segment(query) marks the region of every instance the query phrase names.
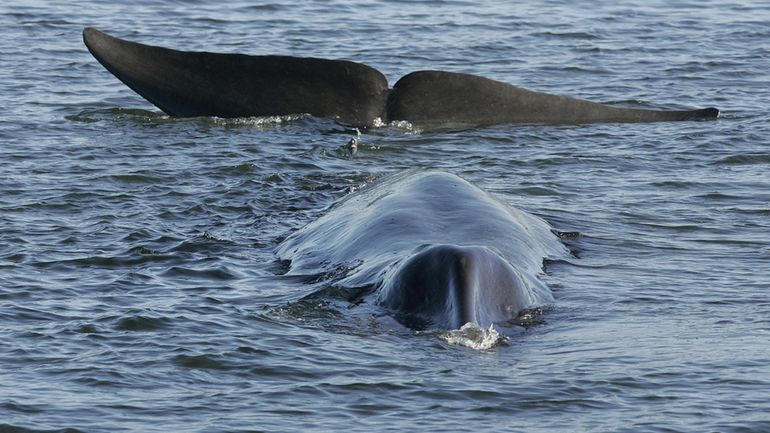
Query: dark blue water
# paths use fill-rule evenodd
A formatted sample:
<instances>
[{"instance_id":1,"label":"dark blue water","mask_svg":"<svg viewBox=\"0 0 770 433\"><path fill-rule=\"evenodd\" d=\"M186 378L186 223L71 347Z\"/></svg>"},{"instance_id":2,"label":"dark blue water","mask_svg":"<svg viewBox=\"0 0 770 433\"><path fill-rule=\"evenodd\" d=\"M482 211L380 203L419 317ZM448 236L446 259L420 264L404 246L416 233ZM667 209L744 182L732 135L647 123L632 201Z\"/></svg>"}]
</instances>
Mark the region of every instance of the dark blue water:
<instances>
[{"instance_id":1,"label":"dark blue water","mask_svg":"<svg viewBox=\"0 0 770 433\"><path fill-rule=\"evenodd\" d=\"M0 298L0 431L50 431L388 431L421 430L476 431L761 432L770 430L770 117L770 6L760 2L534 2L502 4L493 1L226 3L202 1L140 2L9 2L0 6ZM534 324L512 335L507 343L485 351L454 345L433 333L394 332L338 305L300 301L315 287L287 276L275 252L283 237L323 215L331 204L387 174L414 167L450 171L490 191L509 204L543 218L560 231L580 234L565 241L573 256L549 265L544 280L555 300ZM384 72L391 84L410 70L437 69L475 73L533 89L623 105L673 109L716 106L724 112L720 120L703 122L574 126L502 126L436 134L391 126L363 133L357 155L350 159L343 147L356 132L323 119L169 119L105 71L82 46L81 30L91 25L124 38L181 49L344 58L366 63Z\"/></svg>"}]
</instances>

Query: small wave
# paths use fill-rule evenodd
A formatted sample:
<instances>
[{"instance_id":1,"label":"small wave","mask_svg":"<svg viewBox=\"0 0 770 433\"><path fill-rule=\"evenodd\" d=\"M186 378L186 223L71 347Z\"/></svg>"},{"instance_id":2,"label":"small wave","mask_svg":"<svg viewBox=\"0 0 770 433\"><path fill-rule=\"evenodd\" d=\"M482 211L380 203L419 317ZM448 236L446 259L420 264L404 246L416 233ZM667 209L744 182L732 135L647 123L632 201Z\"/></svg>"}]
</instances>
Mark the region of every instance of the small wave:
<instances>
[{"instance_id":1,"label":"small wave","mask_svg":"<svg viewBox=\"0 0 770 433\"><path fill-rule=\"evenodd\" d=\"M14 412L34 414L41 413L45 412L44 409L38 406L31 405L19 403L11 400L4 403L0 404L0 408L9 411ZM5 431L2 429L2 425L0 425L0 431Z\"/></svg>"},{"instance_id":2,"label":"small wave","mask_svg":"<svg viewBox=\"0 0 770 433\"><path fill-rule=\"evenodd\" d=\"M76 122L87 123L94 123L109 120L128 120L140 123L166 123L174 119L165 114L153 111L138 109L115 107L110 108L92 109L85 110L75 115L71 115L65 116L65 119Z\"/></svg>"},{"instance_id":3,"label":"small wave","mask_svg":"<svg viewBox=\"0 0 770 433\"><path fill-rule=\"evenodd\" d=\"M528 187L524 187L514 190L519 194L523 195L536 196L561 196L562 192L555 188L551 188L542 186L532 186Z\"/></svg>"},{"instance_id":4,"label":"small wave","mask_svg":"<svg viewBox=\"0 0 770 433\"><path fill-rule=\"evenodd\" d=\"M722 211L733 212L746 215L751 215L770 216L770 207L751 207L731 206L719 208L718 210Z\"/></svg>"},{"instance_id":5,"label":"small wave","mask_svg":"<svg viewBox=\"0 0 770 433\"><path fill-rule=\"evenodd\" d=\"M704 193L693 196L698 199L703 199L711 201L733 201L740 200L741 196L737 195L718 192L712 192L708 193Z\"/></svg>"},{"instance_id":6,"label":"small wave","mask_svg":"<svg viewBox=\"0 0 770 433\"><path fill-rule=\"evenodd\" d=\"M766 164L770 164L770 154L762 153L760 154L739 154L728 156L714 162L713 165L745 165Z\"/></svg>"},{"instance_id":7,"label":"small wave","mask_svg":"<svg viewBox=\"0 0 770 433\"><path fill-rule=\"evenodd\" d=\"M216 168L217 171L224 175L251 175L257 171L258 167L254 163L250 162L246 162L233 165L227 165Z\"/></svg>"},{"instance_id":8,"label":"small wave","mask_svg":"<svg viewBox=\"0 0 770 433\"><path fill-rule=\"evenodd\" d=\"M193 369L227 370L234 368L226 362L225 362L221 355L177 355L172 360L173 363L181 367Z\"/></svg>"},{"instance_id":9,"label":"small wave","mask_svg":"<svg viewBox=\"0 0 770 433\"><path fill-rule=\"evenodd\" d=\"M168 250L172 253L219 253L227 251L230 246L234 245L233 241L213 235L208 232L204 232L203 234L189 239L183 240Z\"/></svg>"},{"instance_id":10,"label":"small wave","mask_svg":"<svg viewBox=\"0 0 770 433\"><path fill-rule=\"evenodd\" d=\"M584 67L571 65L567 66L561 65L550 65L540 68L544 71L565 72L565 73L603 75L611 75L612 71L606 68L592 67Z\"/></svg>"},{"instance_id":11,"label":"small wave","mask_svg":"<svg viewBox=\"0 0 770 433\"><path fill-rule=\"evenodd\" d=\"M507 344L508 339L496 330L492 324L488 329L481 328L477 323L469 322L464 325L459 329L449 331L439 334L439 337L451 345L462 346L482 351L487 350Z\"/></svg>"},{"instance_id":12,"label":"small wave","mask_svg":"<svg viewBox=\"0 0 770 433\"><path fill-rule=\"evenodd\" d=\"M224 266L202 269L192 269L187 267L177 266L173 266L161 274L165 277L171 277L181 279L186 279L213 280L226 281L236 279L237 277L228 267Z\"/></svg>"},{"instance_id":13,"label":"small wave","mask_svg":"<svg viewBox=\"0 0 770 433\"><path fill-rule=\"evenodd\" d=\"M539 32L534 35L536 36L553 39L581 40L598 40L602 38L598 35L587 32L561 32L547 31L545 32Z\"/></svg>"},{"instance_id":14,"label":"small wave","mask_svg":"<svg viewBox=\"0 0 770 433\"><path fill-rule=\"evenodd\" d=\"M9 424L0 423L0 432L7 433L80 433L83 431L73 428L67 428L48 430L44 430L32 429L16 426Z\"/></svg>"},{"instance_id":15,"label":"small wave","mask_svg":"<svg viewBox=\"0 0 770 433\"><path fill-rule=\"evenodd\" d=\"M132 248L124 254L113 256L100 255L57 260L33 262L32 265L39 268L44 269L84 268L92 267L101 268L117 268L130 267L152 263L171 262L179 260L179 257L173 254L161 253L157 251L140 246Z\"/></svg>"},{"instance_id":16,"label":"small wave","mask_svg":"<svg viewBox=\"0 0 770 433\"><path fill-rule=\"evenodd\" d=\"M142 124L160 124L186 122L200 122L212 126L228 128L235 127L249 127L266 128L278 125L297 121L312 117L308 114L301 114L228 118L202 116L198 117L173 117L160 112L131 108L111 107L113 108L91 109L82 111L78 114L65 116L67 120L84 123L94 123L104 121L121 121L126 120Z\"/></svg>"},{"instance_id":17,"label":"small wave","mask_svg":"<svg viewBox=\"0 0 770 433\"><path fill-rule=\"evenodd\" d=\"M687 189L695 187L699 185L697 182L682 180L666 180L662 181L651 182L650 185L657 187L669 189Z\"/></svg>"},{"instance_id":18,"label":"small wave","mask_svg":"<svg viewBox=\"0 0 770 433\"><path fill-rule=\"evenodd\" d=\"M272 12L281 11L285 6L281 4L271 3L266 4L252 5L245 6L240 8L241 10L249 12Z\"/></svg>"},{"instance_id":19,"label":"small wave","mask_svg":"<svg viewBox=\"0 0 770 433\"><path fill-rule=\"evenodd\" d=\"M141 173L142 172L134 172L136 173L108 175L107 178L119 184L158 184L163 182L164 180L159 177Z\"/></svg>"},{"instance_id":20,"label":"small wave","mask_svg":"<svg viewBox=\"0 0 770 433\"><path fill-rule=\"evenodd\" d=\"M122 318L116 322L115 327L116 329L121 331L144 332L156 331L165 328L170 325L171 319L163 317L133 316Z\"/></svg>"}]
</instances>

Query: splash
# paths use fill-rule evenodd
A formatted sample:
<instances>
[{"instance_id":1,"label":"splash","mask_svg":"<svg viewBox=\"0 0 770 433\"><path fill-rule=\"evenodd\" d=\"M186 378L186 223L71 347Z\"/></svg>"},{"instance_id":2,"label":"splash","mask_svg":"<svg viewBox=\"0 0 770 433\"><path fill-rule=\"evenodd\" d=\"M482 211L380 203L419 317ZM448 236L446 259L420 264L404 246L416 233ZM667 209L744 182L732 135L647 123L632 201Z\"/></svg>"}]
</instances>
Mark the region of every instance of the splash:
<instances>
[{"instance_id":1,"label":"splash","mask_svg":"<svg viewBox=\"0 0 770 433\"><path fill-rule=\"evenodd\" d=\"M227 128L250 127L261 129L266 129L284 124L312 118L310 114L299 114L232 118L212 117L173 117L160 112L129 108L115 107L111 108L90 109L82 111L78 114L66 116L67 120L86 123L94 123L102 121L128 121L148 125L155 125L173 123L199 122L210 126Z\"/></svg>"},{"instance_id":2,"label":"splash","mask_svg":"<svg viewBox=\"0 0 770 433\"><path fill-rule=\"evenodd\" d=\"M308 114L292 114L290 115L258 116L233 118L209 117L203 119L208 119L213 125L225 127L241 127L243 126L261 128L265 128L298 121L312 117Z\"/></svg>"},{"instance_id":3,"label":"splash","mask_svg":"<svg viewBox=\"0 0 770 433\"><path fill-rule=\"evenodd\" d=\"M411 133L418 134L422 132L422 130L415 127L410 121L402 120L392 121L388 123L384 122L379 116L373 120L373 127L378 128L389 127L405 131Z\"/></svg>"},{"instance_id":4,"label":"splash","mask_svg":"<svg viewBox=\"0 0 770 433\"><path fill-rule=\"evenodd\" d=\"M508 340L505 336L501 334L491 324L487 330L472 322L468 322L459 329L448 331L438 336L451 345L463 346L482 351L487 350L506 344Z\"/></svg>"}]
</instances>

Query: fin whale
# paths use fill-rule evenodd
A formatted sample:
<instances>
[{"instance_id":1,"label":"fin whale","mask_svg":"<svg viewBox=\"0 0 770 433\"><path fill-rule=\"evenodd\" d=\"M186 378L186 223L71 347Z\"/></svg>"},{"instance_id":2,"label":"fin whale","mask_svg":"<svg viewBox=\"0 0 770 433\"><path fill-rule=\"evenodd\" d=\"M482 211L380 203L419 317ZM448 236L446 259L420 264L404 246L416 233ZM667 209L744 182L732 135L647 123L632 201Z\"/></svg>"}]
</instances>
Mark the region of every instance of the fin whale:
<instances>
[{"instance_id":1,"label":"fin whale","mask_svg":"<svg viewBox=\"0 0 770 433\"><path fill-rule=\"evenodd\" d=\"M492 249L484 246L460 246L452 244L441 244L430 246L416 253L398 267L396 271L383 283L378 296L380 305L395 313L398 320L408 326L418 328L432 327L442 329L457 329L470 321L484 327L516 319L520 312L535 305L531 303L527 285L516 268Z\"/></svg>"},{"instance_id":2,"label":"fin whale","mask_svg":"<svg viewBox=\"0 0 770 433\"><path fill-rule=\"evenodd\" d=\"M287 276L323 275L333 287L366 291L359 298L384 310L405 326L417 329L456 329L471 321L483 327L515 320L523 310L552 302L552 295L541 279L544 258L564 257L568 252L546 221L510 206L456 175L438 171L411 170L390 176L347 196L323 216L288 236L277 248L277 257L290 263Z\"/></svg>"},{"instance_id":3,"label":"fin whale","mask_svg":"<svg viewBox=\"0 0 770 433\"><path fill-rule=\"evenodd\" d=\"M439 71L417 71L402 77L390 90L384 74L366 65L350 61L270 55L258 56L201 52L187 52L122 40L92 28L85 28L83 32L84 43L92 54L102 65L130 88L169 115L181 117L215 116L224 118L300 114L305 113L357 127L369 127L393 121L407 121L415 125L428 128L455 125L479 126L512 123L575 124L601 122L644 122L712 119L719 116L717 108L675 111L623 108L562 96L527 90L507 83L469 74Z\"/></svg>"}]
</instances>

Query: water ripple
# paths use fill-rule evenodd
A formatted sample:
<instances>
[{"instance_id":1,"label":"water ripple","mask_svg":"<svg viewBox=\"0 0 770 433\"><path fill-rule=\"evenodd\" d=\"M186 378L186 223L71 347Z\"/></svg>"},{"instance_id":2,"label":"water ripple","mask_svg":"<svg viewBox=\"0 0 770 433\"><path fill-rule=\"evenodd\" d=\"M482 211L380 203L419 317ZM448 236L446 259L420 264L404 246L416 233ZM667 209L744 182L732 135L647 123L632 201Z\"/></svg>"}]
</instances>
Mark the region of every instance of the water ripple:
<instances>
[{"instance_id":1,"label":"water ripple","mask_svg":"<svg viewBox=\"0 0 770 433\"><path fill-rule=\"evenodd\" d=\"M767 301L770 215L767 100L768 6L759 2L594 2L591 7L568 1L512 3L444 0L380 3L363 0L219 5L206 0L15 3L1 17L6 35L0 42L0 94L5 95L0 125L0 334L1 432L145 431L286 431L289 419L293 429L372 431L389 430L528 431L768 431L767 374L770 306ZM287 278L273 251L281 239L328 211L338 200L389 173L413 168L456 172L515 206L541 216L560 231L580 234L564 239L575 256L548 265L545 278L556 298L535 324L508 334L508 343L480 352L400 328L370 304L349 308L355 293L337 293L327 303L313 293L340 289L318 286L330 275ZM188 50L344 58L376 66L391 82L414 70L437 69L479 74L529 88L620 105L647 108L719 107L724 115L715 122L543 126L533 125L425 132L397 124L360 132L306 115L235 119L168 117L125 87L92 58L81 42L85 24L134 40ZM355 135L360 139L356 156L338 152Z\"/></svg>"}]
</instances>

